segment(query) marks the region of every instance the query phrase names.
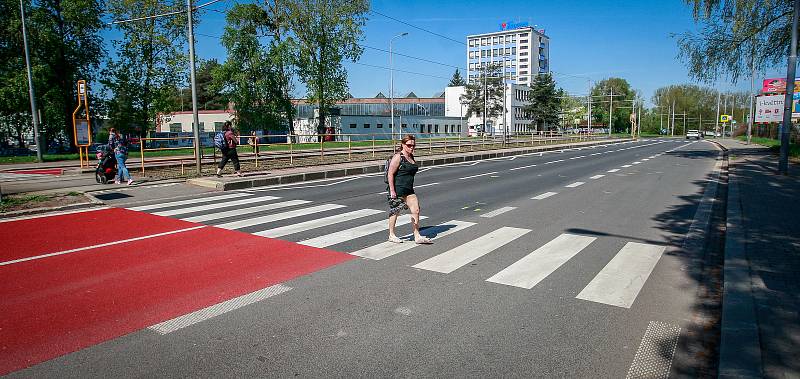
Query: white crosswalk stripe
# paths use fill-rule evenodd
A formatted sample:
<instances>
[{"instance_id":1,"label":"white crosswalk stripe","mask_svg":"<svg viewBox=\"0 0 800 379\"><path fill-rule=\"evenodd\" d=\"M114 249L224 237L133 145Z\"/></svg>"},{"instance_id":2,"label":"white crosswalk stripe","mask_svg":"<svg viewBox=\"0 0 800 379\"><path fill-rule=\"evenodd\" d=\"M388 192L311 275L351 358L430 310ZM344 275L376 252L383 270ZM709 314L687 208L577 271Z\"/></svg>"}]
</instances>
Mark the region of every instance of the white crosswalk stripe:
<instances>
[{"instance_id":1,"label":"white crosswalk stripe","mask_svg":"<svg viewBox=\"0 0 800 379\"><path fill-rule=\"evenodd\" d=\"M54 175L40 174L18 174L0 173L0 181L4 182L21 181L33 179L48 178L54 178L59 177Z\"/></svg>"},{"instance_id":2,"label":"white crosswalk stripe","mask_svg":"<svg viewBox=\"0 0 800 379\"><path fill-rule=\"evenodd\" d=\"M380 210L368 209L361 209L353 211L322 218L271 229L257 232L253 234L265 237L275 238L332 225L385 212Z\"/></svg>"},{"instance_id":3,"label":"white crosswalk stripe","mask_svg":"<svg viewBox=\"0 0 800 379\"><path fill-rule=\"evenodd\" d=\"M480 217L487 218L491 218L509 211L516 209L516 207L503 207L498 209L481 215Z\"/></svg>"},{"instance_id":4,"label":"white crosswalk stripe","mask_svg":"<svg viewBox=\"0 0 800 379\"><path fill-rule=\"evenodd\" d=\"M278 199L280 197L270 196L260 196L260 197L213 203L191 207L164 211L154 212L153 214L161 216L172 216L184 214L194 213L202 211L224 208L257 203L263 201L268 201Z\"/></svg>"},{"instance_id":5,"label":"white crosswalk stripe","mask_svg":"<svg viewBox=\"0 0 800 379\"><path fill-rule=\"evenodd\" d=\"M400 238L406 241L402 243L385 242L362 249L351 253L353 255L375 260L380 260L397 254L419 246L413 242L413 235L409 234ZM431 227L422 229L420 233L425 236L431 238L442 238L474 225L476 223L453 220Z\"/></svg>"},{"instance_id":6,"label":"white crosswalk stripe","mask_svg":"<svg viewBox=\"0 0 800 379\"><path fill-rule=\"evenodd\" d=\"M416 268L444 273L449 273L467 264L530 232L531 230L527 229L508 227L503 227L498 229L436 256L412 266Z\"/></svg>"},{"instance_id":7,"label":"white crosswalk stripe","mask_svg":"<svg viewBox=\"0 0 800 379\"><path fill-rule=\"evenodd\" d=\"M660 258L666 247L662 246L632 242L628 242L579 294L576 298L610 305L619 307L630 308L634 302L638 294Z\"/></svg>"},{"instance_id":8,"label":"white crosswalk stripe","mask_svg":"<svg viewBox=\"0 0 800 379\"><path fill-rule=\"evenodd\" d=\"M200 223L205 222L223 219L228 217L241 216L254 213L259 213L264 211L273 210L310 203L310 201L304 200L290 200L286 201L261 205L239 208L227 211L211 213L190 217L182 218L182 220L190 222L196 222Z\"/></svg>"},{"instance_id":9,"label":"white crosswalk stripe","mask_svg":"<svg viewBox=\"0 0 800 379\"><path fill-rule=\"evenodd\" d=\"M268 215L247 219L216 225L214 226L221 228L234 230L273 222L312 214L346 207L342 205L332 204L324 204L316 206L276 214Z\"/></svg>"},{"instance_id":10,"label":"white crosswalk stripe","mask_svg":"<svg viewBox=\"0 0 800 379\"><path fill-rule=\"evenodd\" d=\"M244 193L229 193L215 196L207 197L194 198L186 200L177 201L132 207L127 209L138 211L147 211L157 209L166 208L185 205L202 203L236 198L246 196L250 196L250 194Z\"/></svg>"},{"instance_id":11,"label":"white crosswalk stripe","mask_svg":"<svg viewBox=\"0 0 800 379\"><path fill-rule=\"evenodd\" d=\"M570 234L562 234L488 279L489 282L530 289L576 255L594 241L597 238Z\"/></svg>"},{"instance_id":12,"label":"white crosswalk stripe","mask_svg":"<svg viewBox=\"0 0 800 379\"><path fill-rule=\"evenodd\" d=\"M372 223L330 234L314 238L308 239L298 243L309 246L322 248L362 237L382 231L387 231L388 227L388 220L382 220ZM401 226L411 222L411 217L407 214L401 216L397 219L396 226ZM420 220L426 219L426 216L420 216Z\"/></svg>"},{"instance_id":13,"label":"white crosswalk stripe","mask_svg":"<svg viewBox=\"0 0 800 379\"><path fill-rule=\"evenodd\" d=\"M530 199L535 200L540 200L553 196L557 194L556 192L545 192L545 193L538 195Z\"/></svg>"}]
</instances>

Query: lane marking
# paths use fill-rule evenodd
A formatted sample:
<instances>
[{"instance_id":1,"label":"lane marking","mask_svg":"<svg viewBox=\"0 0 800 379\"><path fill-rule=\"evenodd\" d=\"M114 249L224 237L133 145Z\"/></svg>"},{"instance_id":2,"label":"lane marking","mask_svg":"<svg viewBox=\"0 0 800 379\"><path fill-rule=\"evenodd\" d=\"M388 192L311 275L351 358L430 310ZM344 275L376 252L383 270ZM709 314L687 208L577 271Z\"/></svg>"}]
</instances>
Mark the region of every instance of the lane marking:
<instances>
[{"instance_id":1,"label":"lane marking","mask_svg":"<svg viewBox=\"0 0 800 379\"><path fill-rule=\"evenodd\" d=\"M606 175L601 174L595 175L589 178L595 180L601 178L605 176Z\"/></svg>"},{"instance_id":2,"label":"lane marking","mask_svg":"<svg viewBox=\"0 0 800 379\"><path fill-rule=\"evenodd\" d=\"M644 161L648 161L651 159L649 158L645 158L641 160L644 162Z\"/></svg>"},{"instance_id":3,"label":"lane marking","mask_svg":"<svg viewBox=\"0 0 800 379\"><path fill-rule=\"evenodd\" d=\"M530 199L535 200L540 200L553 196L557 194L556 192L545 192L545 193L538 195Z\"/></svg>"},{"instance_id":4,"label":"lane marking","mask_svg":"<svg viewBox=\"0 0 800 379\"><path fill-rule=\"evenodd\" d=\"M523 166L509 169L509 171L513 171L523 169L532 167L536 167L538 165L536 164L530 164L532 165Z\"/></svg>"},{"instance_id":5,"label":"lane marking","mask_svg":"<svg viewBox=\"0 0 800 379\"><path fill-rule=\"evenodd\" d=\"M575 182L565 186L567 188L574 188L582 185L586 183L584 182Z\"/></svg>"},{"instance_id":6,"label":"lane marking","mask_svg":"<svg viewBox=\"0 0 800 379\"><path fill-rule=\"evenodd\" d=\"M464 180L479 177L484 176L497 174L497 172L488 172L490 173L485 173L476 175L459 178L459 180Z\"/></svg>"},{"instance_id":7,"label":"lane marking","mask_svg":"<svg viewBox=\"0 0 800 379\"><path fill-rule=\"evenodd\" d=\"M346 207L344 205L332 204L325 204L317 206L290 211L248 219L230 222L218 225L215 225L215 227L232 230L269 223L281 220L293 218L336 209L342 208Z\"/></svg>"},{"instance_id":8,"label":"lane marking","mask_svg":"<svg viewBox=\"0 0 800 379\"><path fill-rule=\"evenodd\" d=\"M309 239L299 242L299 244L321 248L352 240L382 231L387 231L388 220L381 220L375 222L363 225L353 228ZM398 218L396 226L402 226L411 222L410 215L406 214ZM426 216L421 216L420 220L426 219Z\"/></svg>"},{"instance_id":9,"label":"lane marking","mask_svg":"<svg viewBox=\"0 0 800 379\"><path fill-rule=\"evenodd\" d=\"M528 289L532 288L592 243L597 238L564 233L560 235L488 279L485 281Z\"/></svg>"},{"instance_id":10,"label":"lane marking","mask_svg":"<svg viewBox=\"0 0 800 379\"><path fill-rule=\"evenodd\" d=\"M171 216L191 213L222 208L251 204L263 201L269 201L279 199L279 197L271 196L260 196L255 198L241 199L234 201L228 201L197 206L157 212L153 212L152 214L160 216Z\"/></svg>"},{"instance_id":11,"label":"lane marking","mask_svg":"<svg viewBox=\"0 0 800 379\"><path fill-rule=\"evenodd\" d=\"M443 273L449 273L481 257L530 232L530 229L525 229L509 227L503 227L459 246L455 248L426 260L411 267Z\"/></svg>"},{"instance_id":12,"label":"lane marking","mask_svg":"<svg viewBox=\"0 0 800 379\"><path fill-rule=\"evenodd\" d=\"M620 169L612 169L607 171L609 173L614 173L620 171Z\"/></svg>"},{"instance_id":13,"label":"lane marking","mask_svg":"<svg viewBox=\"0 0 800 379\"><path fill-rule=\"evenodd\" d=\"M503 207L496 210L480 215L480 217L487 218L491 218L509 211L516 209L516 207Z\"/></svg>"},{"instance_id":14,"label":"lane marking","mask_svg":"<svg viewBox=\"0 0 800 379\"><path fill-rule=\"evenodd\" d=\"M368 216L383 213L383 211L371 209L361 209L345 213L307 221L288 225L281 227L266 230L253 233L255 235L272 238L276 238L288 235L336 224L349 221Z\"/></svg>"},{"instance_id":15,"label":"lane marking","mask_svg":"<svg viewBox=\"0 0 800 379\"><path fill-rule=\"evenodd\" d=\"M350 254L374 260L380 260L411 249L420 246L413 242L413 234L409 234L400 238L404 240L404 243L394 243L388 241L359 250ZM426 228L421 228L420 233L425 236L431 238L439 239L467 228L477 223L453 220L441 224Z\"/></svg>"},{"instance_id":16,"label":"lane marking","mask_svg":"<svg viewBox=\"0 0 800 379\"><path fill-rule=\"evenodd\" d=\"M200 223L210 221L236 216L251 214L269 210L273 210L288 207L306 204L312 202L305 200L289 200L289 201L267 204L256 206L235 209L227 211L189 217L181 218L182 220L190 222L196 222Z\"/></svg>"},{"instance_id":17,"label":"lane marking","mask_svg":"<svg viewBox=\"0 0 800 379\"><path fill-rule=\"evenodd\" d=\"M623 165L619 167L628 168L633 166L629 164L628 164L629 165Z\"/></svg>"},{"instance_id":18,"label":"lane marking","mask_svg":"<svg viewBox=\"0 0 800 379\"><path fill-rule=\"evenodd\" d=\"M184 205L199 203L216 201L235 198L252 195L248 193L230 193L221 195L196 198L185 200L154 204L149 205L132 207L127 209L138 211L144 211L162 208L166 208Z\"/></svg>"},{"instance_id":19,"label":"lane marking","mask_svg":"<svg viewBox=\"0 0 800 379\"><path fill-rule=\"evenodd\" d=\"M637 165L642 163L641 161L637 161L632 163L633 165Z\"/></svg>"},{"instance_id":20,"label":"lane marking","mask_svg":"<svg viewBox=\"0 0 800 379\"><path fill-rule=\"evenodd\" d=\"M439 183L437 182L433 182L435 183L431 183L420 185L415 185L414 188L421 188L431 186L438 185Z\"/></svg>"},{"instance_id":21,"label":"lane marking","mask_svg":"<svg viewBox=\"0 0 800 379\"><path fill-rule=\"evenodd\" d=\"M626 308L630 308L644 284L659 260L666 247L662 246L632 242L628 242L615 256L575 298Z\"/></svg>"},{"instance_id":22,"label":"lane marking","mask_svg":"<svg viewBox=\"0 0 800 379\"><path fill-rule=\"evenodd\" d=\"M8 261L0 262L0 266L4 266L27 261L35 260L78 252L97 248L111 246L125 243L153 238L200 229L207 227L204 225L198 226L160 233L111 242L89 246L72 249L51 253L29 257Z\"/></svg>"},{"instance_id":23,"label":"lane marking","mask_svg":"<svg viewBox=\"0 0 800 379\"><path fill-rule=\"evenodd\" d=\"M277 284L272 286L213 305L182 316L177 317L149 327L148 329L164 335L218 316L291 290L292 288L281 284Z\"/></svg>"}]
</instances>

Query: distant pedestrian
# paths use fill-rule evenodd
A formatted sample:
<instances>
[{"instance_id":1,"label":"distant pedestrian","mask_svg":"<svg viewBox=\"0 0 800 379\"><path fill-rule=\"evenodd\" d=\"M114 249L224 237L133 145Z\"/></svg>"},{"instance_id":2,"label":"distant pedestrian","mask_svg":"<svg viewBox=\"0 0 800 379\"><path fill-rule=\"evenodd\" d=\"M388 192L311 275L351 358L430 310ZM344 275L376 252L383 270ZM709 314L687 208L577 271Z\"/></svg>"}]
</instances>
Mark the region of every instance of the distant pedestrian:
<instances>
[{"instance_id":1,"label":"distant pedestrian","mask_svg":"<svg viewBox=\"0 0 800 379\"><path fill-rule=\"evenodd\" d=\"M116 130L115 128L110 128L109 130L108 145L108 149L111 151L115 151L116 148L120 140L120 135Z\"/></svg>"},{"instance_id":2,"label":"distant pedestrian","mask_svg":"<svg viewBox=\"0 0 800 379\"><path fill-rule=\"evenodd\" d=\"M402 138L399 148L389 161L387 170L388 198L390 213L388 222L389 236L388 241L398 243L403 242L395 233L396 222L399 215L403 210L409 210L413 227L413 234L415 242L419 244L428 244L432 243L430 239L421 235L419 231L420 227L420 208L418 199L414 191L414 180L418 167L413 155L415 148L415 137L409 134Z\"/></svg>"},{"instance_id":3,"label":"distant pedestrian","mask_svg":"<svg viewBox=\"0 0 800 379\"><path fill-rule=\"evenodd\" d=\"M127 177L127 185L131 185L133 181L131 176L127 168L125 163L127 159L128 155L128 143L127 139L123 138L119 138L115 148L114 153L117 163L118 176L115 182L116 184L120 184Z\"/></svg>"},{"instance_id":4,"label":"distant pedestrian","mask_svg":"<svg viewBox=\"0 0 800 379\"><path fill-rule=\"evenodd\" d=\"M242 176L240 169L240 165L237 152L238 138L233 129L230 121L226 121L223 127L223 132L224 142L220 148L222 156L217 169L216 174L217 177L222 177L221 173L228 160L232 161L234 166L234 171L237 176Z\"/></svg>"}]
</instances>

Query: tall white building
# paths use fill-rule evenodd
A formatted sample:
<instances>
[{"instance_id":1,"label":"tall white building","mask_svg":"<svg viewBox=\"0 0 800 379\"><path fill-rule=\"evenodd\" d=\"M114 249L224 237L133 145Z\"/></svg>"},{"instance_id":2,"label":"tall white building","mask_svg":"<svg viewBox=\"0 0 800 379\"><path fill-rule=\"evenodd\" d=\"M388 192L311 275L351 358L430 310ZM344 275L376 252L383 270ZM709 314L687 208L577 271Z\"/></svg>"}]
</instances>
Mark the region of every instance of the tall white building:
<instances>
[{"instance_id":1,"label":"tall white building","mask_svg":"<svg viewBox=\"0 0 800 379\"><path fill-rule=\"evenodd\" d=\"M549 38L545 35L543 30L539 31L525 24L502 23L501 31L467 36L467 80L475 80L480 78L480 66L495 63L502 64L504 76L508 83L530 85L537 74L549 72Z\"/></svg>"}]
</instances>

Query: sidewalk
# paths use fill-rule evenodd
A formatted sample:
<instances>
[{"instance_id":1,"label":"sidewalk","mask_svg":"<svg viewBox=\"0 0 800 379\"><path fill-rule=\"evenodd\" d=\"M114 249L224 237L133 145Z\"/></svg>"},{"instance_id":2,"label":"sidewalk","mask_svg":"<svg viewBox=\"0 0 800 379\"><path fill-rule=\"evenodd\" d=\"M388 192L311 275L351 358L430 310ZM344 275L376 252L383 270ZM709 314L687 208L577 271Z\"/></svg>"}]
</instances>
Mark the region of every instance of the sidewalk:
<instances>
[{"instance_id":1,"label":"sidewalk","mask_svg":"<svg viewBox=\"0 0 800 379\"><path fill-rule=\"evenodd\" d=\"M777 156L771 154L768 149L757 145L748 145L728 139L718 141L728 149L730 162L722 320L719 377L737 377L800 378L800 362L797 358L800 348L800 281L800 200L800 165L790 165L790 176L777 175Z\"/></svg>"}]
</instances>

